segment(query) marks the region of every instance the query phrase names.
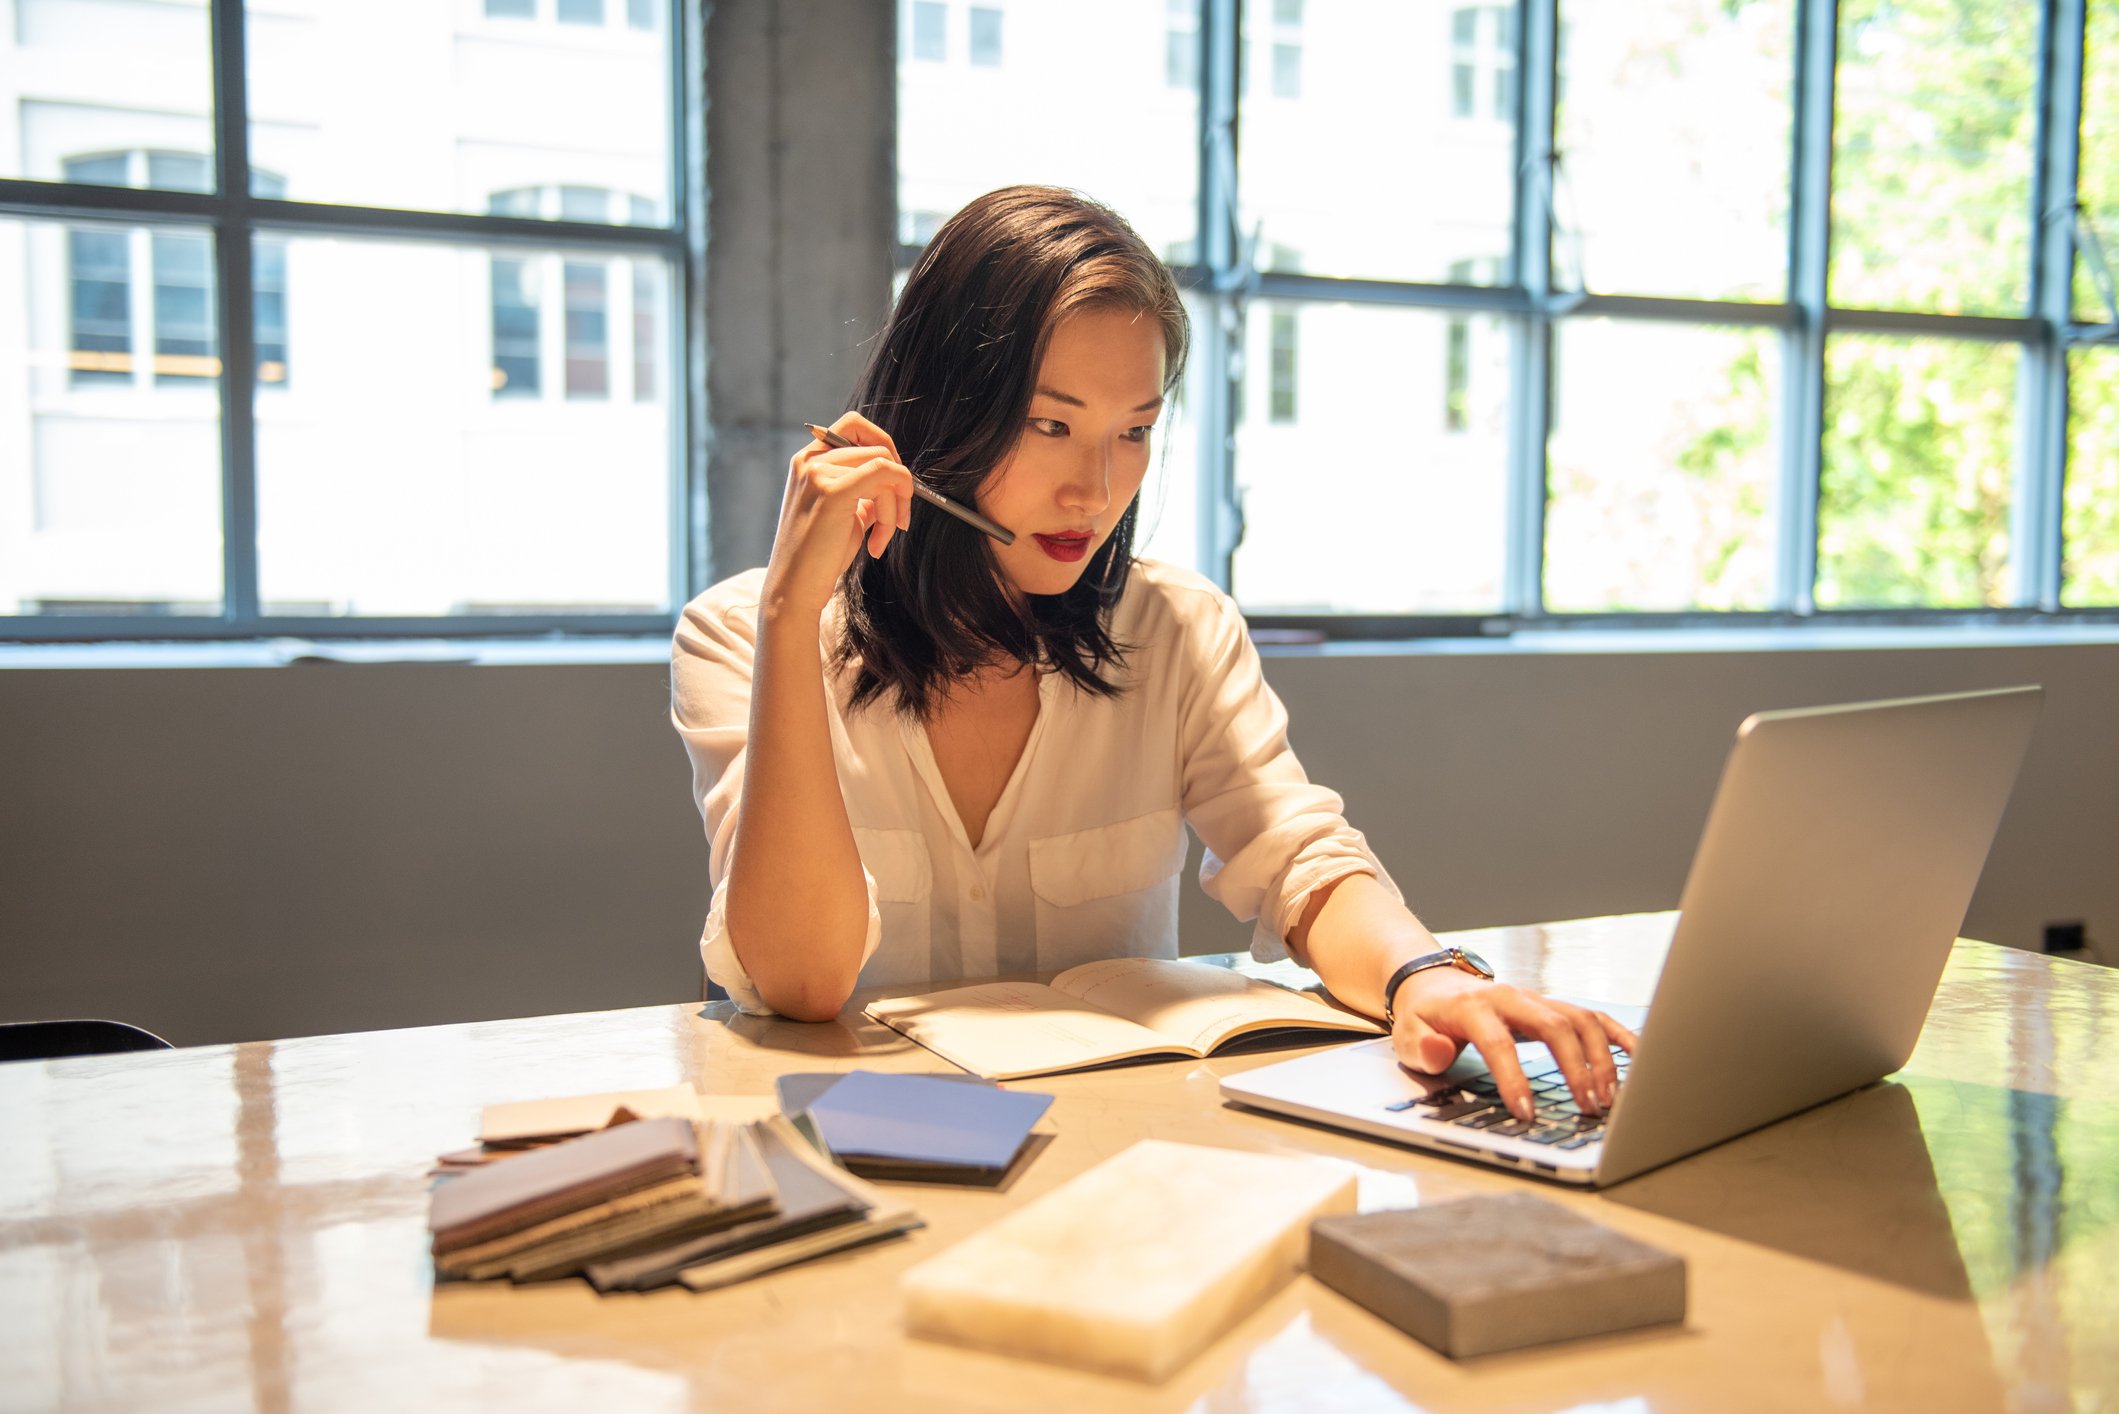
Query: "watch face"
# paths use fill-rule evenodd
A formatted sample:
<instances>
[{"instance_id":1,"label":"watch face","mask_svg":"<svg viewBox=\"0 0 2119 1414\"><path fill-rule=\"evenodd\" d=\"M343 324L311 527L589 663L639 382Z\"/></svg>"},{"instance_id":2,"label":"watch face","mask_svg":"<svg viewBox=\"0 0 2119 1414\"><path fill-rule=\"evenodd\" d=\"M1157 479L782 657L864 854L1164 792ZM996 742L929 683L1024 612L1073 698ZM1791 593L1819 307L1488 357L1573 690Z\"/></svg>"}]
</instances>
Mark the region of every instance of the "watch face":
<instances>
[{"instance_id":1,"label":"watch face","mask_svg":"<svg viewBox=\"0 0 2119 1414\"><path fill-rule=\"evenodd\" d=\"M1475 971L1486 978L1491 979L1496 975L1493 969L1482 956L1467 949L1455 948L1451 950Z\"/></svg>"}]
</instances>

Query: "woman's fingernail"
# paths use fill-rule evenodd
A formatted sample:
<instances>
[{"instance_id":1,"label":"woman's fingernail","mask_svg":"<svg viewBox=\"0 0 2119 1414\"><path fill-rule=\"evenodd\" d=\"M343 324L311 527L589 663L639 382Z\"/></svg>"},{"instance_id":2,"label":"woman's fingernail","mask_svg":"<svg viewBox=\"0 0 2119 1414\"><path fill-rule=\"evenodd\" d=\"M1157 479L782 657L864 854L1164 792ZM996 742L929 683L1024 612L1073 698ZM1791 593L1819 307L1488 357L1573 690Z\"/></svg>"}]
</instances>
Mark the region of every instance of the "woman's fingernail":
<instances>
[{"instance_id":1,"label":"woman's fingernail","mask_svg":"<svg viewBox=\"0 0 2119 1414\"><path fill-rule=\"evenodd\" d=\"M1517 1119L1527 1122L1533 1118L1533 1111L1531 1103L1527 1098L1519 1097L1510 1102L1510 1109Z\"/></svg>"}]
</instances>

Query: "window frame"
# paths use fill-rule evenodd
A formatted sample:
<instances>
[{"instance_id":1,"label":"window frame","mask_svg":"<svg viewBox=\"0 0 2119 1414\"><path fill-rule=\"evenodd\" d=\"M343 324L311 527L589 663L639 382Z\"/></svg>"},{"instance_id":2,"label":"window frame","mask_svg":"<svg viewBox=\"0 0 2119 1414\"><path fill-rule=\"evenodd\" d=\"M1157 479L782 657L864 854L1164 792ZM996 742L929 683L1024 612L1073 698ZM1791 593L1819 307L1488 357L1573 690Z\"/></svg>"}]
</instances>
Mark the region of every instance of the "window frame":
<instances>
[{"instance_id":1,"label":"window frame","mask_svg":"<svg viewBox=\"0 0 2119 1414\"><path fill-rule=\"evenodd\" d=\"M706 417L703 309L705 222L703 183L703 71L689 57L704 51L699 6L661 0L673 121L667 176L672 218L664 227L306 202L251 194L246 10L243 0L209 0L214 191L201 193L0 177L0 216L202 233L212 242L219 357L223 594L220 614L31 614L0 616L0 641L448 638L494 639L536 635L660 635L710 567L704 518ZM615 255L668 265L672 326L661 333L668 358L656 371L670 388L667 612L460 614L409 617L264 615L258 589L256 446L257 338L253 241L260 236L338 236L552 255L610 263ZM625 6L606 0L606 11L626 26Z\"/></svg>"},{"instance_id":2,"label":"window frame","mask_svg":"<svg viewBox=\"0 0 2119 1414\"><path fill-rule=\"evenodd\" d=\"M2119 327L2079 322L2071 309L2077 240L2071 198L2076 190L2088 0L2059 0L2040 8L2032 214L2060 210L2061 217L2033 220L2031 303L2021 316L1951 315L1832 307L1826 296L1838 19L1834 0L1794 0L1786 298L1766 303L1605 294L1569 289L1555 276L1555 245L1566 238L1550 197L1559 162L1556 126L1561 0L1517 0L1514 8L1515 238L1494 284L1438 284L1291 273L1260 266L1238 205L1236 152L1246 96L1242 70L1246 21L1268 39L1275 28L1271 0L1202 0L1198 40L1201 126L1198 260L1176 273L1206 314L1195 326L1194 357L1206 366L1206 394L1191 414L1199 424L1199 564L1226 589L1243 526L1232 452L1243 403L1245 312L1260 300L1281 311L1310 301L1405 307L1498 318L1512 341L1505 566L1500 612L1476 614L1248 614L1252 626L1268 639L1378 639L1502 635L1527 630L1901 625L1919 627L2119 622L2119 606L2074 607L2061 604L2062 498L2068 448L2067 357L2074 348L2119 343ZM1544 565L1554 332L1563 320L1597 317L1777 329L1783 349L1776 557L1770 607L1761 610L1551 611L1544 599ZM1827 337L1848 332L2016 343L2024 352L2013 490L2009 603L1997 608L1821 608L1815 601ZM1476 12L1475 43L1495 24L1484 0L1448 7ZM1447 29L1437 69L1447 77L1462 56ZM908 269L920 247L899 245L898 264ZM1485 84L1475 83L1473 119L1482 117Z\"/></svg>"}]
</instances>

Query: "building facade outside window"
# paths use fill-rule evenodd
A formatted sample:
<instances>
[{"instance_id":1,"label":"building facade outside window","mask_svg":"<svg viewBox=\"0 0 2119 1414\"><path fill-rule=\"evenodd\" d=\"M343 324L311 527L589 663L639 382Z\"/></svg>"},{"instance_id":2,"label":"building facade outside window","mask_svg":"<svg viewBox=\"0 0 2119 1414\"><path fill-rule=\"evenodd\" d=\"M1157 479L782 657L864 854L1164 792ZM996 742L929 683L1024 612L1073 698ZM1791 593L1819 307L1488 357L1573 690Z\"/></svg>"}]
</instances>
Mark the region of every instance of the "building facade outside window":
<instances>
[{"instance_id":1,"label":"building facade outside window","mask_svg":"<svg viewBox=\"0 0 2119 1414\"><path fill-rule=\"evenodd\" d=\"M1273 423L1287 424L1297 421L1299 374L1297 339L1297 316L1292 310L1276 309L1269 315L1269 418Z\"/></svg>"},{"instance_id":2,"label":"building facade outside window","mask_svg":"<svg viewBox=\"0 0 2119 1414\"><path fill-rule=\"evenodd\" d=\"M1486 4L1460 7L1451 11L1451 96L1453 116L1464 119L1481 118L1503 121L1512 119L1515 101L1514 86L1516 68L1515 9L1509 5Z\"/></svg>"},{"instance_id":3,"label":"building facade outside window","mask_svg":"<svg viewBox=\"0 0 2119 1414\"><path fill-rule=\"evenodd\" d=\"M660 264L616 257L605 260L563 259L556 254L531 257L496 253L490 257L492 392L496 399L540 398L548 394L579 400L620 397L652 402L660 382L664 295ZM578 185L511 189L491 194L488 209L498 214L587 222L649 224L653 202L643 196ZM559 291L556 309L544 292Z\"/></svg>"},{"instance_id":4,"label":"building facade outside window","mask_svg":"<svg viewBox=\"0 0 2119 1414\"><path fill-rule=\"evenodd\" d=\"M1272 8L1272 94L1277 99L1300 100L1303 88L1303 54L1302 31L1305 0L1274 0Z\"/></svg>"},{"instance_id":5,"label":"building facade outside window","mask_svg":"<svg viewBox=\"0 0 2119 1414\"><path fill-rule=\"evenodd\" d=\"M623 26L638 31L653 31L656 27L663 7L655 0L482 0L482 14L489 20L539 21L579 27Z\"/></svg>"},{"instance_id":6,"label":"building facade outside window","mask_svg":"<svg viewBox=\"0 0 2119 1414\"><path fill-rule=\"evenodd\" d=\"M1165 0L1166 12L1164 77L1166 86L1187 91L1197 91L1200 70L1200 0Z\"/></svg>"},{"instance_id":7,"label":"building facade outside window","mask_svg":"<svg viewBox=\"0 0 2119 1414\"><path fill-rule=\"evenodd\" d=\"M1444 376L1443 422L1445 431L1454 435L1470 431L1472 424L1475 326L1491 325L1470 314L1459 314L1447 319ZM1448 273L1449 283L1467 286L1492 286L1500 282L1503 260L1490 257L1452 261ZM1478 360L1478 366L1489 366L1498 350L1489 350L1487 358ZM1487 342L1492 342L1492 330L1481 328Z\"/></svg>"},{"instance_id":8,"label":"building facade outside window","mask_svg":"<svg viewBox=\"0 0 2119 1414\"><path fill-rule=\"evenodd\" d=\"M218 377L219 367L213 312L213 256L210 237L186 232L76 228L67 233L70 294L69 379L74 387L129 385L143 379L157 384ZM211 190L210 160L201 154L134 151L65 158L61 166L67 181L108 186L151 186L159 189L198 192ZM289 377L284 242L267 238L257 242L254 295L259 333L256 377L262 386L284 385ZM285 183L277 175L259 171L252 182L259 195L280 195Z\"/></svg>"}]
</instances>

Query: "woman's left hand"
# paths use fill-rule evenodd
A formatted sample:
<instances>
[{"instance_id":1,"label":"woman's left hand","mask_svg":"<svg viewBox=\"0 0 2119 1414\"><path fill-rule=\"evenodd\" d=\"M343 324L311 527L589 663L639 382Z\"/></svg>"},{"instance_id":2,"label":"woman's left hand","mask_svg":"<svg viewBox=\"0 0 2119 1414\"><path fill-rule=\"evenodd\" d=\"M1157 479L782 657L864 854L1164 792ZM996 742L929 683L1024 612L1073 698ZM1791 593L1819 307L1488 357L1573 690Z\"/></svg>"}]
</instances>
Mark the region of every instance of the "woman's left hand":
<instances>
[{"instance_id":1,"label":"woman's left hand","mask_svg":"<svg viewBox=\"0 0 2119 1414\"><path fill-rule=\"evenodd\" d=\"M1532 1119L1534 1101L1515 1051L1518 1038L1542 1041L1555 1058L1577 1104L1585 1114L1603 1115L1615 1100L1618 1080L1610 1049L1614 1043L1630 1053L1639 1042L1635 1033L1604 1013L1477 976L1454 967L1430 967L1406 979L1396 999L1393 1047L1397 1058L1409 1068L1430 1075L1446 1071L1466 1043L1476 1046L1495 1079L1502 1100L1518 1120Z\"/></svg>"}]
</instances>

